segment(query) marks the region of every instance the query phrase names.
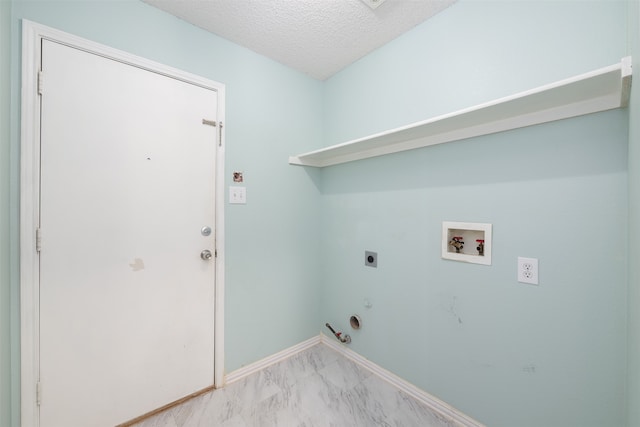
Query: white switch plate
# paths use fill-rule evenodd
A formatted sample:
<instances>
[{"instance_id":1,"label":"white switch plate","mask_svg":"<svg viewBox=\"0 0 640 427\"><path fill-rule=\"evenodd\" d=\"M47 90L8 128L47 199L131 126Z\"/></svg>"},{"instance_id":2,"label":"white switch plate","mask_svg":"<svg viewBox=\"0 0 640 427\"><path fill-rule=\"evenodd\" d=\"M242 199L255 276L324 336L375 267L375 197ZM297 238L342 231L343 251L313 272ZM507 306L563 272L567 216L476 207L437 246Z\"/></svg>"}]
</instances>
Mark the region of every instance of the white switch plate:
<instances>
[{"instance_id":1,"label":"white switch plate","mask_svg":"<svg viewBox=\"0 0 640 427\"><path fill-rule=\"evenodd\" d=\"M246 187L229 186L229 204L246 204Z\"/></svg>"},{"instance_id":2,"label":"white switch plate","mask_svg":"<svg viewBox=\"0 0 640 427\"><path fill-rule=\"evenodd\" d=\"M537 285L539 284L538 277L538 259L530 258L518 257L518 282Z\"/></svg>"}]
</instances>

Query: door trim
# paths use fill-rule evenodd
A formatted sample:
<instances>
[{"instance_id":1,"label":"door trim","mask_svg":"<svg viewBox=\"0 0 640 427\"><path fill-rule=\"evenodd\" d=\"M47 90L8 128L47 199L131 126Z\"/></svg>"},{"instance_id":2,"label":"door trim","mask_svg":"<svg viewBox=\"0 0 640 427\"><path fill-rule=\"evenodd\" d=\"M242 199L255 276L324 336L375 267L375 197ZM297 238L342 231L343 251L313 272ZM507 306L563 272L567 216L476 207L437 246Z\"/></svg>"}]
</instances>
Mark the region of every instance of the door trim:
<instances>
[{"instance_id":1,"label":"door trim","mask_svg":"<svg viewBox=\"0 0 640 427\"><path fill-rule=\"evenodd\" d=\"M27 20L22 20L21 164L20 175L21 180L20 207L20 278L21 346L21 425L39 427L39 413L37 401L39 374L39 257L36 249L36 230L39 226L40 214L40 102L38 92L38 72L40 68L42 39L46 39L156 73L216 91L218 95L218 121L225 123L225 85L220 83L115 49ZM224 280L225 276L224 225L225 128L223 126L217 136L222 142L216 140L216 191L215 198L216 266L214 290L215 297L214 316L214 388L224 386Z\"/></svg>"}]
</instances>

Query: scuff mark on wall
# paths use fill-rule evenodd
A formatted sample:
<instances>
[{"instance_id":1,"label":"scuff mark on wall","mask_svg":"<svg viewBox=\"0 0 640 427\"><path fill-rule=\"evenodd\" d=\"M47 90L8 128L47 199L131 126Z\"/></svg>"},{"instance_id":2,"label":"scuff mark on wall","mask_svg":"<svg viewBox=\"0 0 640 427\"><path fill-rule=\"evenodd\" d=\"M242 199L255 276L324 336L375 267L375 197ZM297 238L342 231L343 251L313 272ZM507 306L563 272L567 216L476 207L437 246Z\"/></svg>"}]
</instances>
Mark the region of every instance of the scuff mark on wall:
<instances>
[{"instance_id":1,"label":"scuff mark on wall","mask_svg":"<svg viewBox=\"0 0 640 427\"><path fill-rule=\"evenodd\" d=\"M132 269L132 271L137 272L145 269L144 261L140 258L135 258L132 264L131 262L129 265Z\"/></svg>"},{"instance_id":2,"label":"scuff mark on wall","mask_svg":"<svg viewBox=\"0 0 640 427\"><path fill-rule=\"evenodd\" d=\"M459 324L463 324L463 322L461 318L458 314L456 310L456 306L457 298L456 296L453 296L453 300L449 306L447 311L457 320Z\"/></svg>"}]
</instances>

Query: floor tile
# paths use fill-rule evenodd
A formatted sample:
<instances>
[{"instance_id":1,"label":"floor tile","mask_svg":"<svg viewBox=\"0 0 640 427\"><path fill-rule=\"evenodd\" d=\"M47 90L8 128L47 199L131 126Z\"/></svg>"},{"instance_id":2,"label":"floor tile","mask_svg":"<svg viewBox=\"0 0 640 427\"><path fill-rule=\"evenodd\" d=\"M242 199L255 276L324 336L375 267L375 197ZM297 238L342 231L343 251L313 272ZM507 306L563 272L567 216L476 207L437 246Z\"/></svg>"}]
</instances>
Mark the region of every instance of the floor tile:
<instances>
[{"instance_id":1,"label":"floor tile","mask_svg":"<svg viewBox=\"0 0 640 427\"><path fill-rule=\"evenodd\" d=\"M206 393L180 405L139 423L134 427L378 427L456 427L455 423L436 413L420 402L414 399L324 344L318 344L285 360L246 377L221 389Z\"/></svg>"}]
</instances>

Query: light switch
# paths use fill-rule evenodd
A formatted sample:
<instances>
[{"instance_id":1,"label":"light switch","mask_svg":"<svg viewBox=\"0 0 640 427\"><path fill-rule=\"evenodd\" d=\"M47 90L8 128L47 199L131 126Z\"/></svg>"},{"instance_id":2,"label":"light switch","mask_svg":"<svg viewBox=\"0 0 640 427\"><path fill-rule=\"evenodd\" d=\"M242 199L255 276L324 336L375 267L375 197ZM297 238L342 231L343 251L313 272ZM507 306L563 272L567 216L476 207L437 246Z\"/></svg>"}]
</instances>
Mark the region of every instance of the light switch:
<instances>
[{"instance_id":1,"label":"light switch","mask_svg":"<svg viewBox=\"0 0 640 427\"><path fill-rule=\"evenodd\" d=\"M246 187L229 186L229 204L246 204Z\"/></svg>"}]
</instances>

